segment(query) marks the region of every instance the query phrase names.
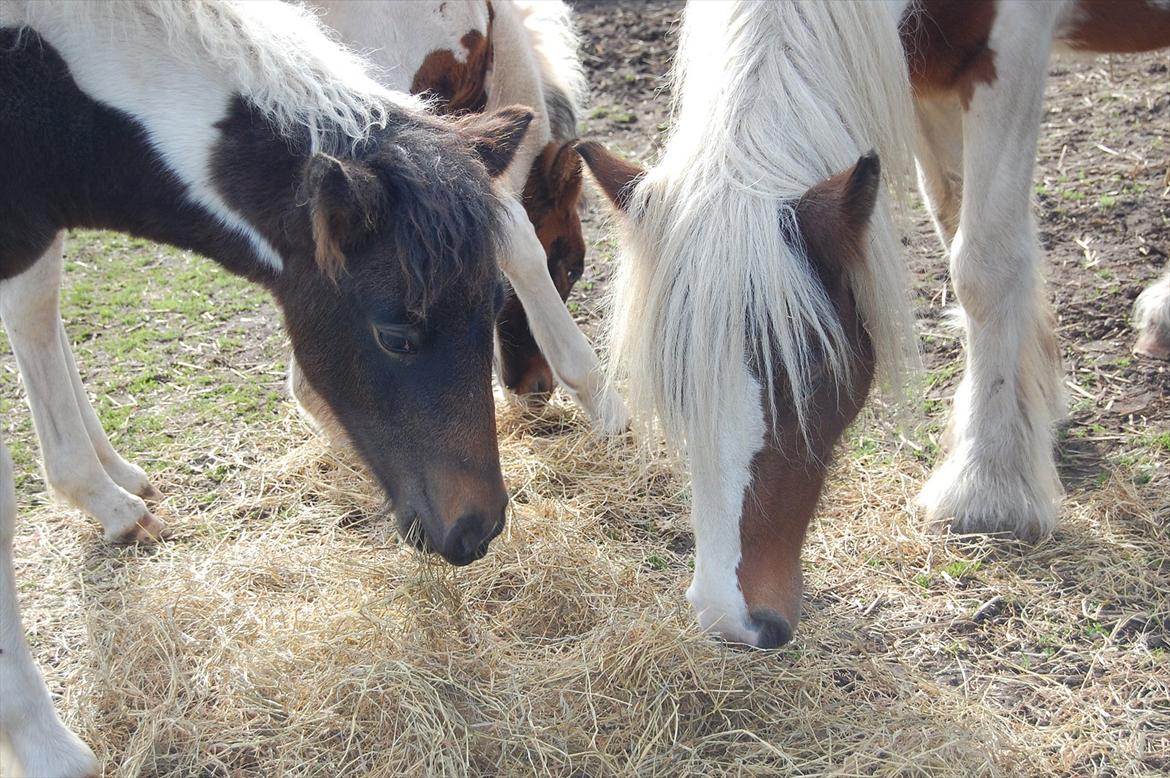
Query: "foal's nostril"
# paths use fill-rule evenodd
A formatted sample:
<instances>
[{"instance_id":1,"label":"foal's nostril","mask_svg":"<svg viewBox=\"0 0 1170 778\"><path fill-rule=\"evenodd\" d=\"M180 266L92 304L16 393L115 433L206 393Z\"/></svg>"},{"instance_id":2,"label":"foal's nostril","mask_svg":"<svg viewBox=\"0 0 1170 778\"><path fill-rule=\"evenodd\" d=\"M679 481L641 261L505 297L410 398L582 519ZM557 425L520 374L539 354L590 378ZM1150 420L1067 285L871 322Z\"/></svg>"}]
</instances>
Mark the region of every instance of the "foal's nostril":
<instances>
[{"instance_id":1,"label":"foal's nostril","mask_svg":"<svg viewBox=\"0 0 1170 778\"><path fill-rule=\"evenodd\" d=\"M788 621L778 613L770 609L758 608L750 612L751 619L759 631L758 647L768 649L777 648L786 644L792 639L794 632Z\"/></svg>"}]
</instances>

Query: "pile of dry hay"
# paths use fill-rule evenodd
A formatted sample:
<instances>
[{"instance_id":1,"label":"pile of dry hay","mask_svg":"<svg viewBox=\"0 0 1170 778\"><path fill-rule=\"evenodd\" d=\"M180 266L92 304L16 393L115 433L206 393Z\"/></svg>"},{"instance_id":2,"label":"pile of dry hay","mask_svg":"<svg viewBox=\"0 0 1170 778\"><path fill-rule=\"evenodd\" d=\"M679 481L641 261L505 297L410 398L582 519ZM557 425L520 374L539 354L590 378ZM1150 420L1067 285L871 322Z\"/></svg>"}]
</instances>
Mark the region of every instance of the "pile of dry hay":
<instances>
[{"instance_id":1,"label":"pile of dry hay","mask_svg":"<svg viewBox=\"0 0 1170 778\"><path fill-rule=\"evenodd\" d=\"M1138 492L1121 477L1069 498L1057 537L1032 550L950 541L928 531L907 504L926 472L912 451L852 444L830 481L831 491L806 549L805 619L794 644L774 653L725 646L696 634L683 594L689 575L688 490L663 459L638 456L632 445L600 443L560 399L537 417L501 407L502 463L514 502L508 530L484 561L463 570L425 561L398 541L373 488L353 461L311 438L291 410L269 430L241 430L238 440L184 440L188 452L207 446L228 474L218 488L201 493L173 472L151 473L170 497L162 509L177 535L158 549L112 549L99 543L95 523L59 505L23 510L17 547L21 593L30 639L67 720L109 765L109 775L779 775L1136 775L1170 769L1170 663L1164 643L1170 618L1166 493Z\"/></svg>"}]
</instances>

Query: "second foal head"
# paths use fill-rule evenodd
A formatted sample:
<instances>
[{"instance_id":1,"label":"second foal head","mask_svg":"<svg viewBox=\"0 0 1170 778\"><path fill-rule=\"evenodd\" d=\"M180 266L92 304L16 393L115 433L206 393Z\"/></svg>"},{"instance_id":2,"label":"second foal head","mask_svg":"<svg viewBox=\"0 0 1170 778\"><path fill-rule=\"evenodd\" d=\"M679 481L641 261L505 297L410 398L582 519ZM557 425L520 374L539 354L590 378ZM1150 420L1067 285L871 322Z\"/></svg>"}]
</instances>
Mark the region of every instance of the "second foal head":
<instances>
[{"instance_id":1,"label":"second foal head","mask_svg":"<svg viewBox=\"0 0 1170 778\"><path fill-rule=\"evenodd\" d=\"M812 186L792 203L783 240L801 264L802 283L826 301L843 334L848 370L836 371L815 349L803 355L803 380L795 381L773 369L785 363L776 355L785 347L780 338L763 337L745 344L741 367L716 377L719 395L702 411L715 417L703 425L671 408L695 408L694 395L703 395L711 376L693 376L679 384L678 375L662 375L686 349L678 340L709 337L713 349L721 342L721 332L695 332L666 315L718 321L720 316L694 312L706 303L693 297L699 286L661 272L670 258L631 249L624 261L648 264L634 272L648 276L647 288L673 291L651 292L653 319L638 324L639 337L651 341L638 356L656 364L626 367L640 372L660 415L674 413L678 444L685 449L692 479L696 555L694 576L687 595L703 628L730 640L768 648L789 642L799 621L802 590L801 547L818 502L834 445L862 407L874 376L875 355L849 283L849 268L866 261L867 230L880 187L880 164L875 154L863 156L854 166ZM595 143L583 143L578 148L592 174L618 211L631 246L657 246L652 233L664 227L645 216L656 198L668 199L675 208L689 193L675 192ZM740 273L732 256L727 267L704 266L704 273ZM799 404L792 395L798 384L803 395Z\"/></svg>"}]
</instances>

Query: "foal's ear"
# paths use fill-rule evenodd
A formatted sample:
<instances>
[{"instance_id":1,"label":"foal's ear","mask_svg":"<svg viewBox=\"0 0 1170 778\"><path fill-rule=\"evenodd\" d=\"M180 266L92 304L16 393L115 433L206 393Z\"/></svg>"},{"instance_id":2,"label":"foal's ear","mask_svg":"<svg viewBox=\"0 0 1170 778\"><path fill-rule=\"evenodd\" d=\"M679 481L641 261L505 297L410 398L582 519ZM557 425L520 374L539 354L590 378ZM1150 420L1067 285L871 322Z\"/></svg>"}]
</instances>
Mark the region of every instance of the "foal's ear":
<instances>
[{"instance_id":1,"label":"foal's ear","mask_svg":"<svg viewBox=\"0 0 1170 778\"><path fill-rule=\"evenodd\" d=\"M473 114L457 123L458 130L471 142L473 149L482 161L491 177L496 178L506 170L523 140L534 115L532 111L520 106L510 106L489 114Z\"/></svg>"},{"instance_id":2,"label":"foal's ear","mask_svg":"<svg viewBox=\"0 0 1170 778\"><path fill-rule=\"evenodd\" d=\"M796 216L806 247L813 259L841 267L862 260L864 240L880 188L881 173L879 156L871 151L861 157L855 165L813 186L801 197L796 206Z\"/></svg>"},{"instance_id":3,"label":"foal's ear","mask_svg":"<svg viewBox=\"0 0 1170 778\"><path fill-rule=\"evenodd\" d=\"M574 149L572 143L564 143L555 153L548 165L547 178L553 198L558 201L578 194L581 188L583 176L581 155Z\"/></svg>"},{"instance_id":4,"label":"foal's ear","mask_svg":"<svg viewBox=\"0 0 1170 778\"><path fill-rule=\"evenodd\" d=\"M645 172L642 167L621 158L609 151L599 143L590 141L577 143L575 149L588 167L594 179L617 209L623 213L628 210L629 200L638 181Z\"/></svg>"},{"instance_id":5,"label":"foal's ear","mask_svg":"<svg viewBox=\"0 0 1170 778\"><path fill-rule=\"evenodd\" d=\"M305 184L309 193L316 260L322 271L334 280L344 265L343 247L356 242L375 230L385 195L382 185L374 172L362 164L340 160L324 153L315 153L306 167Z\"/></svg>"}]
</instances>

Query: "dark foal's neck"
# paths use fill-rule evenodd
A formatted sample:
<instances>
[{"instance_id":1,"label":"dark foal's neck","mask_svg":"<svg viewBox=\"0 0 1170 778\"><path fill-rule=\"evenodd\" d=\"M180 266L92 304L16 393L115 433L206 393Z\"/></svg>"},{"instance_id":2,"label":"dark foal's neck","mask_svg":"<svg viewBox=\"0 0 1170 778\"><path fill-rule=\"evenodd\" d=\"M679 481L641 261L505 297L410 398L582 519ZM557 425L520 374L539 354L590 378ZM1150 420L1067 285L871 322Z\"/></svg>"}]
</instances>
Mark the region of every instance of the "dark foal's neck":
<instances>
[{"instance_id":1,"label":"dark foal's neck","mask_svg":"<svg viewBox=\"0 0 1170 778\"><path fill-rule=\"evenodd\" d=\"M271 287L278 271L255 242L188 196L187 185L176 177L148 142L144 128L129 115L96 102L78 88L59 54L31 30L0 29L0 174L0 280L14 276L37 261L60 229L80 227L121 231L205 254L231 271ZM266 121L237 99L219 126L222 136L212 154L213 182L223 200L283 257L312 257L308 207L298 197L299 177L309 150L304 138L292 143L280 138Z\"/></svg>"}]
</instances>

